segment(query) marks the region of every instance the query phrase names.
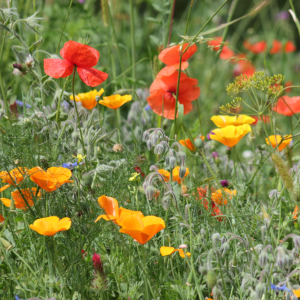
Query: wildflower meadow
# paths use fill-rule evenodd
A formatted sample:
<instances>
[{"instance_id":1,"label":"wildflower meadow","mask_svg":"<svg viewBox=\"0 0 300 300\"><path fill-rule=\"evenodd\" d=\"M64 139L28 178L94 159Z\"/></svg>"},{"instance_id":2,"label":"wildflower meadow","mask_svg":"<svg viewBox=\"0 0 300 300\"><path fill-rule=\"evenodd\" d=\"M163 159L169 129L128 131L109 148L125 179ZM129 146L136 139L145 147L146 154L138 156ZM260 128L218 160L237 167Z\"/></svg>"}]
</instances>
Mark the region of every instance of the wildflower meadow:
<instances>
[{"instance_id":1,"label":"wildflower meadow","mask_svg":"<svg viewBox=\"0 0 300 300\"><path fill-rule=\"evenodd\" d=\"M300 298L300 138L300 0L291 0L0 0L0 300L173 300L278 299L295 300Z\"/></svg>"}]
</instances>

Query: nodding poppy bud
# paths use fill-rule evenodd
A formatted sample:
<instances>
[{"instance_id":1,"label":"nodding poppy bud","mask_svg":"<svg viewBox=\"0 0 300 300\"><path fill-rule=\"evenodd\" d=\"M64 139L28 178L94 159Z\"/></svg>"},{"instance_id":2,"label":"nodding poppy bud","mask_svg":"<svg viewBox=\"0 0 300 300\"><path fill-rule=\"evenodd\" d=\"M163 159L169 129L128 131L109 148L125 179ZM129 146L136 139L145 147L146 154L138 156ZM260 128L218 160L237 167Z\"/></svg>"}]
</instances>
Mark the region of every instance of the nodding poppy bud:
<instances>
[{"instance_id":1,"label":"nodding poppy bud","mask_svg":"<svg viewBox=\"0 0 300 300\"><path fill-rule=\"evenodd\" d=\"M215 233L212 235L213 247L214 248L216 248L216 245L217 241L220 241L220 234L219 233Z\"/></svg>"},{"instance_id":2,"label":"nodding poppy bud","mask_svg":"<svg viewBox=\"0 0 300 300\"><path fill-rule=\"evenodd\" d=\"M220 250L224 251L222 252L222 256L226 256L225 255L228 251L230 248L230 246L228 242L226 242L222 244L220 248Z\"/></svg>"},{"instance_id":3,"label":"nodding poppy bud","mask_svg":"<svg viewBox=\"0 0 300 300\"><path fill-rule=\"evenodd\" d=\"M265 285L262 283L258 283L255 290L257 294L259 300L260 299L261 299L265 291Z\"/></svg>"},{"instance_id":4,"label":"nodding poppy bud","mask_svg":"<svg viewBox=\"0 0 300 300\"><path fill-rule=\"evenodd\" d=\"M207 276L206 281L209 288L211 289L216 285L217 281L217 277L216 273L212 270L209 270L207 274Z\"/></svg>"},{"instance_id":5,"label":"nodding poppy bud","mask_svg":"<svg viewBox=\"0 0 300 300\"><path fill-rule=\"evenodd\" d=\"M232 267L237 267L237 263L236 254L235 252L232 260Z\"/></svg>"},{"instance_id":6,"label":"nodding poppy bud","mask_svg":"<svg viewBox=\"0 0 300 300\"><path fill-rule=\"evenodd\" d=\"M170 205L170 200L171 200L169 195L165 195L164 197L163 195L162 201L161 199L162 205L164 210L167 211Z\"/></svg>"},{"instance_id":7,"label":"nodding poppy bud","mask_svg":"<svg viewBox=\"0 0 300 300\"><path fill-rule=\"evenodd\" d=\"M179 178L182 179L185 177L186 171L186 167L185 166L181 166L179 170Z\"/></svg>"},{"instance_id":8,"label":"nodding poppy bud","mask_svg":"<svg viewBox=\"0 0 300 300\"><path fill-rule=\"evenodd\" d=\"M142 139L144 142L148 141L149 137L150 136L148 131L145 131L143 134Z\"/></svg>"},{"instance_id":9,"label":"nodding poppy bud","mask_svg":"<svg viewBox=\"0 0 300 300\"><path fill-rule=\"evenodd\" d=\"M155 196L156 192L156 190L153 186L149 185L146 189L145 194L146 192L146 197L148 201L152 200Z\"/></svg>"},{"instance_id":10,"label":"nodding poppy bud","mask_svg":"<svg viewBox=\"0 0 300 300\"><path fill-rule=\"evenodd\" d=\"M3 246L4 246L6 250L10 250L13 246L6 240L0 237L0 241Z\"/></svg>"},{"instance_id":11,"label":"nodding poppy bud","mask_svg":"<svg viewBox=\"0 0 300 300\"><path fill-rule=\"evenodd\" d=\"M264 268L268 262L268 255L266 251L264 250L260 253L259 258L259 262L261 267Z\"/></svg>"},{"instance_id":12,"label":"nodding poppy bud","mask_svg":"<svg viewBox=\"0 0 300 300\"><path fill-rule=\"evenodd\" d=\"M152 146L156 146L157 142L158 144L159 138L160 138L159 133L153 132L150 137L151 144Z\"/></svg>"},{"instance_id":13,"label":"nodding poppy bud","mask_svg":"<svg viewBox=\"0 0 300 300\"><path fill-rule=\"evenodd\" d=\"M202 228L200 231L201 236L203 236L204 237L206 233L205 229Z\"/></svg>"},{"instance_id":14,"label":"nodding poppy bud","mask_svg":"<svg viewBox=\"0 0 300 300\"><path fill-rule=\"evenodd\" d=\"M200 265L199 264L198 270L200 274L205 275L207 274L207 271L205 267Z\"/></svg>"},{"instance_id":15,"label":"nodding poppy bud","mask_svg":"<svg viewBox=\"0 0 300 300\"><path fill-rule=\"evenodd\" d=\"M148 150L151 150L152 146L151 140L150 139L146 141L148 142L146 142Z\"/></svg>"},{"instance_id":16,"label":"nodding poppy bud","mask_svg":"<svg viewBox=\"0 0 300 300\"><path fill-rule=\"evenodd\" d=\"M170 156L169 159L169 165L171 169L174 169L176 165L176 160L174 156ZM180 175L179 176L180 178Z\"/></svg>"},{"instance_id":17,"label":"nodding poppy bud","mask_svg":"<svg viewBox=\"0 0 300 300\"><path fill-rule=\"evenodd\" d=\"M201 138L196 138L194 141L195 146L198 148L202 148L203 146L203 142Z\"/></svg>"},{"instance_id":18,"label":"nodding poppy bud","mask_svg":"<svg viewBox=\"0 0 300 300\"><path fill-rule=\"evenodd\" d=\"M265 145L261 145L259 144L256 146L259 151L261 151L266 150L267 146Z\"/></svg>"}]
</instances>

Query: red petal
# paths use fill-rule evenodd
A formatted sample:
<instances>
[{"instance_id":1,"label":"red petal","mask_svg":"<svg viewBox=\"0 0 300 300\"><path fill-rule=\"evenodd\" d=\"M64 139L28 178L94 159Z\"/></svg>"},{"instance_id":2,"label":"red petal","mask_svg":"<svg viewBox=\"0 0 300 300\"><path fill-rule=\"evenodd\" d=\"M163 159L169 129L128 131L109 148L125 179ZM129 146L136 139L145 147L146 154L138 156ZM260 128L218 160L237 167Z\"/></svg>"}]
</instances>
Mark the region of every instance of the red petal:
<instances>
[{"instance_id":1,"label":"red petal","mask_svg":"<svg viewBox=\"0 0 300 300\"><path fill-rule=\"evenodd\" d=\"M180 52L180 45L175 46L164 49L158 56L159 60L160 60L167 65L173 65L179 63L180 59L179 50ZM197 50L197 46L195 44L191 46L187 50L182 57L182 61L185 61L189 59ZM189 43L184 43L182 51L183 51L188 47Z\"/></svg>"},{"instance_id":2,"label":"red petal","mask_svg":"<svg viewBox=\"0 0 300 300\"><path fill-rule=\"evenodd\" d=\"M94 87L99 85L107 79L108 75L108 74L105 73L96 69L84 69L78 68L77 70L80 78L83 82L89 86Z\"/></svg>"},{"instance_id":3,"label":"red petal","mask_svg":"<svg viewBox=\"0 0 300 300\"><path fill-rule=\"evenodd\" d=\"M74 66L66 61L61 59L44 59L44 70L46 74L54 78L64 78L69 76L72 74Z\"/></svg>"},{"instance_id":4,"label":"red petal","mask_svg":"<svg viewBox=\"0 0 300 300\"><path fill-rule=\"evenodd\" d=\"M170 76L174 74L178 69L179 71L179 64L180 63L165 67L158 73L156 78L160 78L164 76ZM187 69L188 65L188 63L189 62L185 61L181 63L181 70L183 70Z\"/></svg>"},{"instance_id":5,"label":"red petal","mask_svg":"<svg viewBox=\"0 0 300 300\"><path fill-rule=\"evenodd\" d=\"M196 100L200 95L200 88L198 87L192 87L194 88L190 88L183 92L179 92L179 102L182 104L188 102L186 101L190 102Z\"/></svg>"},{"instance_id":6,"label":"red petal","mask_svg":"<svg viewBox=\"0 0 300 300\"><path fill-rule=\"evenodd\" d=\"M95 49L89 46L76 42L72 41L68 41L61 50L60 53L62 57L70 63L77 66L79 68L87 68L85 69L91 68L96 65L99 59L100 55L100 53Z\"/></svg>"}]
</instances>

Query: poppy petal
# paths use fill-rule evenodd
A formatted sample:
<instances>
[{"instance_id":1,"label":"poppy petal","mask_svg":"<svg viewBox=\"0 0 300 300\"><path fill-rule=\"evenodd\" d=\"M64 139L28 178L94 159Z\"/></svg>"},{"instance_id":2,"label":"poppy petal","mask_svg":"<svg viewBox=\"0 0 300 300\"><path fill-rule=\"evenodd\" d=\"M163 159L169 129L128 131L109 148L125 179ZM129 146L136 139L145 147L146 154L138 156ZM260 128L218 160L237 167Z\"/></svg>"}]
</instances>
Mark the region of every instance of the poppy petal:
<instances>
[{"instance_id":1,"label":"poppy petal","mask_svg":"<svg viewBox=\"0 0 300 300\"><path fill-rule=\"evenodd\" d=\"M111 197L108 197L104 195L102 195L102 196L98 198L98 202L99 206L103 209L108 216L115 216L117 219L119 216L119 210L118 201L115 199Z\"/></svg>"},{"instance_id":2,"label":"poppy petal","mask_svg":"<svg viewBox=\"0 0 300 300\"><path fill-rule=\"evenodd\" d=\"M87 69L79 68L77 69L80 79L87 85L93 87L97 86L104 82L107 79L108 75L108 74L96 69Z\"/></svg>"},{"instance_id":3,"label":"poppy petal","mask_svg":"<svg viewBox=\"0 0 300 300\"><path fill-rule=\"evenodd\" d=\"M160 253L162 256L166 256L171 254L175 252L175 248L173 247L162 246L160 249Z\"/></svg>"},{"instance_id":4,"label":"poppy petal","mask_svg":"<svg viewBox=\"0 0 300 300\"><path fill-rule=\"evenodd\" d=\"M160 78L164 76L171 76L175 71L179 70L179 63L176 64L164 67L157 75L156 78ZM187 69L189 64L188 63L187 61L183 61L181 64L181 70L183 70Z\"/></svg>"},{"instance_id":5,"label":"poppy petal","mask_svg":"<svg viewBox=\"0 0 300 300\"><path fill-rule=\"evenodd\" d=\"M74 66L68 62L64 60L60 59L44 59L44 70L46 74L54 78L64 78L69 76L72 74Z\"/></svg>"},{"instance_id":6,"label":"poppy petal","mask_svg":"<svg viewBox=\"0 0 300 300\"><path fill-rule=\"evenodd\" d=\"M77 42L71 41L69 41L65 43L63 48L61 49L60 54L63 58L71 64L76 66L79 68L91 68L96 65L99 59L100 55L100 53L95 49L89 46Z\"/></svg>"},{"instance_id":7,"label":"poppy petal","mask_svg":"<svg viewBox=\"0 0 300 300\"><path fill-rule=\"evenodd\" d=\"M6 185L0 188L0 192L4 191L5 190L10 187L10 185Z\"/></svg>"},{"instance_id":8,"label":"poppy petal","mask_svg":"<svg viewBox=\"0 0 300 300\"><path fill-rule=\"evenodd\" d=\"M179 56L180 50L181 45L177 45L177 46L170 47L165 49L160 53L158 57L160 61L161 61L167 65L172 65L178 63L179 63L180 59L180 54ZM188 49L183 55L182 57L182 61L185 61L189 59L197 50L197 46L194 44L195 45L191 45ZM185 43L182 48L182 52L183 51L188 47L189 43Z\"/></svg>"}]
</instances>

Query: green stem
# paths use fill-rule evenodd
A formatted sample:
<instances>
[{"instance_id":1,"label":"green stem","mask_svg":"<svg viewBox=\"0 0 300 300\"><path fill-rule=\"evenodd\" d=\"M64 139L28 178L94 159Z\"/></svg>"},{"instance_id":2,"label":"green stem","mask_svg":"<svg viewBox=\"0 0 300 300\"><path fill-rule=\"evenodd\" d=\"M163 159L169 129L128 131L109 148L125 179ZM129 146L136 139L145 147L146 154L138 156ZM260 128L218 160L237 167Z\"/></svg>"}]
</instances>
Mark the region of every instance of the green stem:
<instances>
[{"instance_id":1,"label":"green stem","mask_svg":"<svg viewBox=\"0 0 300 300\"><path fill-rule=\"evenodd\" d=\"M65 90L65 87L68 80L68 78L67 78L64 84L59 100L57 110L56 119L56 123L60 124L59 123L58 121L59 117L60 107L62 97ZM74 102L76 107L75 99L74 97Z\"/></svg>"},{"instance_id":2,"label":"green stem","mask_svg":"<svg viewBox=\"0 0 300 300\"><path fill-rule=\"evenodd\" d=\"M117 128L118 132L118 140L119 144L121 144L120 131L120 121L118 109L115 109L116 123Z\"/></svg>"},{"instance_id":3,"label":"green stem","mask_svg":"<svg viewBox=\"0 0 300 300\"><path fill-rule=\"evenodd\" d=\"M65 29L66 24L68 19L69 14L73 1L74 0L71 0L70 3L67 14L63 27L63 29L61 33L59 42L56 50L56 53L57 55L60 47L60 44L62 39L63 33Z\"/></svg>"},{"instance_id":4,"label":"green stem","mask_svg":"<svg viewBox=\"0 0 300 300\"><path fill-rule=\"evenodd\" d=\"M135 64L135 45L134 34L135 36L134 27L134 15L133 4L133 0L130 0L130 7L131 31L131 44L132 50L131 48L132 64L133 68L132 69L132 76L134 81L133 88L134 90L135 88L136 73Z\"/></svg>"},{"instance_id":5,"label":"green stem","mask_svg":"<svg viewBox=\"0 0 300 300\"><path fill-rule=\"evenodd\" d=\"M78 112L77 105L75 99L75 83L75 79L76 71L77 67L75 66L74 68L72 84L72 91L74 102L75 109L77 117L77 124L80 134L80 138L83 150L84 155L86 155L86 150L85 150L83 137L80 125L80 120ZM87 156L86 158L86 163L87 161Z\"/></svg>"},{"instance_id":6,"label":"green stem","mask_svg":"<svg viewBox=\"0 0 300 300\"><path fill-rule=\"evenodd\" d=\"M300 35L300 26L299 21L296 15L296 12L294 7L293 2L292 0L289 0L290 5L295 16L296 20L294 20L297 28L298 29L299 37Z\"/></svg>"},{"instance_id":7,"label":"green stem","mask_svg":"<svg viewBox=\"0 0 300 300\"><path fill-rule=\"evenodd\" d=\"M47 237L45 237L45 245L47 253L49 269L50 286L49 288L50 298L53 294L53 290L54 278L54 267L53 262L52 255L50 247L50 244L48 240L47 242ZM51 246L53 246L54 240L53 242L53 238L52 241Z\"/></svg>"}]
</instances>

